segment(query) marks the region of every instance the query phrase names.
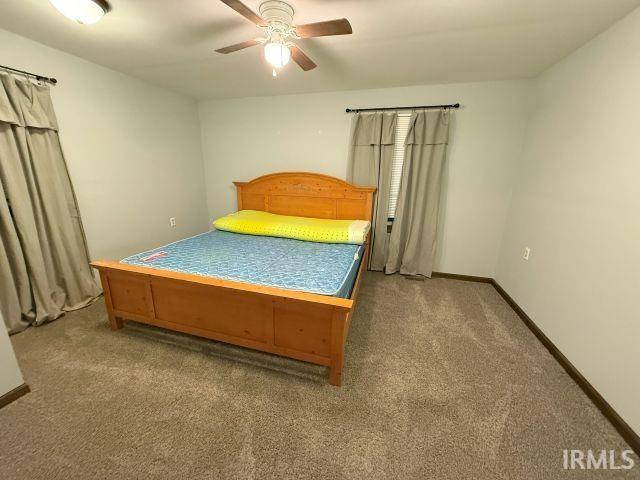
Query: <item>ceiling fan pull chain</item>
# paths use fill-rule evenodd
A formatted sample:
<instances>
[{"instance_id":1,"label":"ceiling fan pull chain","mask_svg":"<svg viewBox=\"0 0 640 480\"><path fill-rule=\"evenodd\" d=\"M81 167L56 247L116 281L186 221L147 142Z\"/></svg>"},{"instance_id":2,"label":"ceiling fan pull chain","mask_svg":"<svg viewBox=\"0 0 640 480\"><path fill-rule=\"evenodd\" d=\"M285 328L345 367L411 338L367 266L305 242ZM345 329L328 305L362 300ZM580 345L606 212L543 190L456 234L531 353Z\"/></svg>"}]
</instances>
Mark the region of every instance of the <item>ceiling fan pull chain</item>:
<instances>
[{"instance_id":1,"label":"ceiling fan pull chain","mask_svg":"<svg viewBox=\"0 0 640 480\"><path fill-rule=\"evenodd\" d=\"M272 75L274 78L277 77L277 72L275 68L273 68L272 73Z\"/></svg>"}]
</instances>

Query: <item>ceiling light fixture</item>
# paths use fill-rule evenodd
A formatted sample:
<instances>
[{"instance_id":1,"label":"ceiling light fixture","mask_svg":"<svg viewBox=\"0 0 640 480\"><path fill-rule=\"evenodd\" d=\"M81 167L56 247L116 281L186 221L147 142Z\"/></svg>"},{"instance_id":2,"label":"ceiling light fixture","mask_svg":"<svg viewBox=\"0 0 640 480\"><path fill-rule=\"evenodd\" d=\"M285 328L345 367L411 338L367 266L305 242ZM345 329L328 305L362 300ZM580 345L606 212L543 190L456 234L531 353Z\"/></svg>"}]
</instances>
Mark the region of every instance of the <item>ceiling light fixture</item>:
<instances>
[{"instance_id":1,"label":"ceiling light fixture","mask_svg":"<svg viewBox=\"0 0 640 480\"><path fill-rule=\"evenodd\" d=\"M275 68L280 68L284 66L289 62L291 55L290 49L286 44L278 42L269 42L265 44L264 50L265 58L269 64L270 64Z\"/></svg>"},{"instance_id":2,"label":"ceiling light fixture","mask_svg":"<svg viewBox=\"0 0 640 480\"><path fill-rule=\"evenodd\" d=\"M82 24L93 24L99 21L104 15L110 11L110 6L106 0L49 0L52 5L61 13L68 18Z\"/></svg>"}]
</instances>

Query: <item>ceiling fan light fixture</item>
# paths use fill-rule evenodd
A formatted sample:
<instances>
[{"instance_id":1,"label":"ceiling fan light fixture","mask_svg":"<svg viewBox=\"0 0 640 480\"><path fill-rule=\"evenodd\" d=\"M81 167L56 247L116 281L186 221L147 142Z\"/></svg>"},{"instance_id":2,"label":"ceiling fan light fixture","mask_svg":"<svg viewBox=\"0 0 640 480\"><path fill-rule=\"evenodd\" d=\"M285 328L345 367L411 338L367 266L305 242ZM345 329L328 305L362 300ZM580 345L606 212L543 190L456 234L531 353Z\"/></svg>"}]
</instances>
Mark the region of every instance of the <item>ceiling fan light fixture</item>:
<instances>
[{"instance_id":1,"label":"ceiling fan light fixture","mask_svg":"<svg viewBox=\"0 0 640 480\"><path fill-rule=\"evenodd\" d=\"M288 46L283 43L277 42L269 42L265 44L264 49L265 58L269 64L276 68L280 68L286 65L290 60L291 56L291 52Z\"/></svg>"},{"instance_id":2,"label":"ceiling fan light fixture","mask_svg":"<svg viewBox=\"0 0 640 480\"><path fill-rule=\"evenodd\" d=\"M106 13L110 11L110 7L106 0L49 0L52 5L61 13L68 18L82 24L93 24L99 21Z\"/></svg>"}]
</instances>

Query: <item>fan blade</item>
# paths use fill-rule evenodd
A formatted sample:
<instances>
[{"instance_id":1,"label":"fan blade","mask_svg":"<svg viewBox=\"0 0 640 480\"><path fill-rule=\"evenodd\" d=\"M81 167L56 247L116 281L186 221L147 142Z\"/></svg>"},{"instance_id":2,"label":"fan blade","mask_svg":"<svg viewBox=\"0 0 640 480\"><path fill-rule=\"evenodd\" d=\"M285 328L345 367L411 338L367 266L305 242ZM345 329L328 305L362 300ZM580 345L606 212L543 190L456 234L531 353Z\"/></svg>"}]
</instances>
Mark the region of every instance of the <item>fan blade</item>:
<instances>
[{"instance_id":1,"label":"fan blade","mask_svg":"<svg viewBox=\"0 0 640 480\"><path fill-rule=\"evenodd\" d=\"M266 26L267 24L261 17L254 12L248 7L239 0L220 0L225 4L255 24L262 27Z\"/></svg>"},{"instance_id":2,"label":"fan blade","mask_svg":"<svg viewBox=\"0 0 640 480\"><path fill-rule=\"evenodd\" d=\"M227 54L253 46L263 43L258 40L254 39L245 41L222 48L215 50L217 52L223 54Z\"/></svg>"},{"instance_id":3,"label":"fan blade","mask_svg":"<svg viewBox=\"0 0 640 480\"><path fill-rule=\"evenodd\" d=\"M294 45L290 46L292 60L293 59L304 71L308 71L314 69L317 65L298 47Z\"/></svg>"},{"instance_id":4,"label":"fan blade","mask_svg":"<svg viewBox=\"0 0 640 480\"><path fill-rule=\"evenodd\" d=\"M351 34L352 32L352 27L347 19L343 18L344 19L339 19L315 23L301 25L295 26L295 33L301 38L310 38L314 37L338 35Z\"/></svg>"}]
</instances>

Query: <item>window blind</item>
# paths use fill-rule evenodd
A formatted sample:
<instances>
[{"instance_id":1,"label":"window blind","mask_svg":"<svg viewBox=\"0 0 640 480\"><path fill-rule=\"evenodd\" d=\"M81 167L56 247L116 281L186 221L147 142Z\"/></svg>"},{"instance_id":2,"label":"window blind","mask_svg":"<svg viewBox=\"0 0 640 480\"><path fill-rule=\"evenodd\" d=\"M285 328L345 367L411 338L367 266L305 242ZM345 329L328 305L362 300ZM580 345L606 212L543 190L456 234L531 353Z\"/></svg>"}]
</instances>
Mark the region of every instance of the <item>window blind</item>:
<instances>
[{"instance_id":1,"label":"window blind","mask_svg":"<svg viewBox=\"0 0 640 480\"><path fill-rule=\"evenodd\" d=\"M395 214L396 208L402 173L402 169L405 149L405 141L408 131L411 114L410 112L398 113L396 126L394 150L393 155L391 181L390 194L389 198L388 213L388 218L395 218Z\"/></svg>"}]
</instances>

